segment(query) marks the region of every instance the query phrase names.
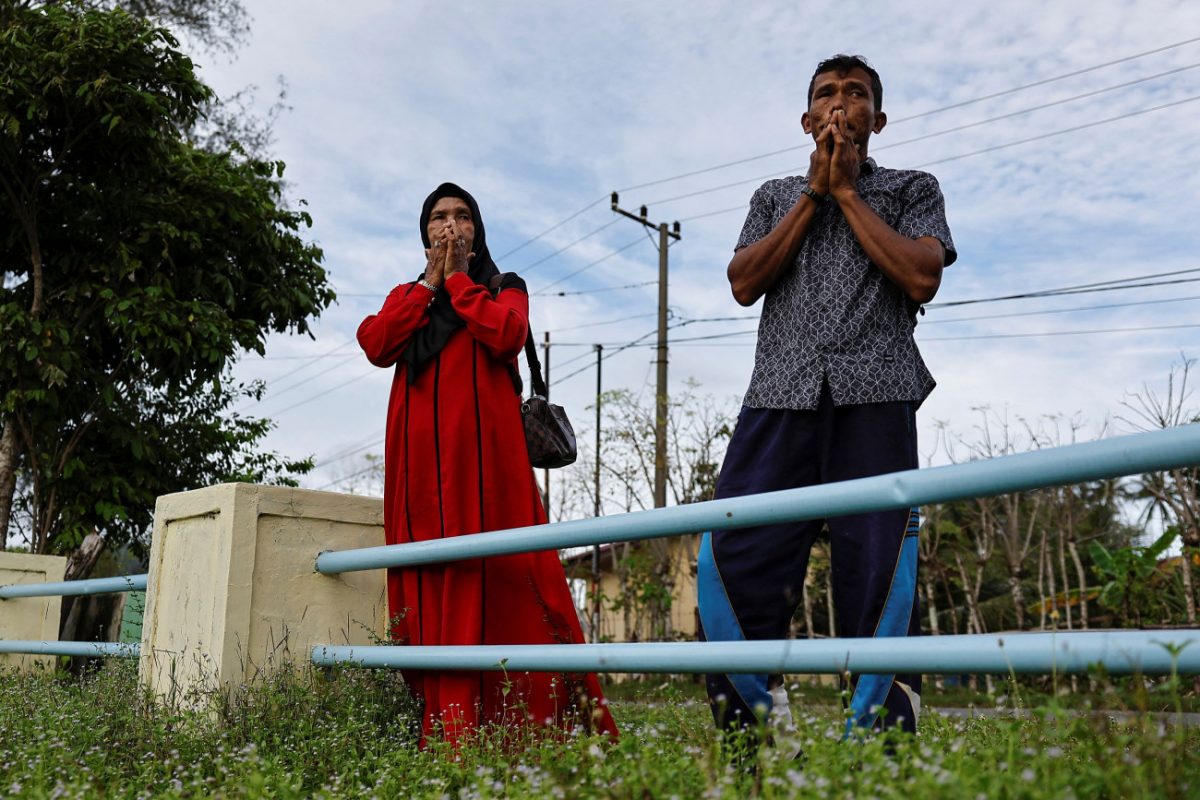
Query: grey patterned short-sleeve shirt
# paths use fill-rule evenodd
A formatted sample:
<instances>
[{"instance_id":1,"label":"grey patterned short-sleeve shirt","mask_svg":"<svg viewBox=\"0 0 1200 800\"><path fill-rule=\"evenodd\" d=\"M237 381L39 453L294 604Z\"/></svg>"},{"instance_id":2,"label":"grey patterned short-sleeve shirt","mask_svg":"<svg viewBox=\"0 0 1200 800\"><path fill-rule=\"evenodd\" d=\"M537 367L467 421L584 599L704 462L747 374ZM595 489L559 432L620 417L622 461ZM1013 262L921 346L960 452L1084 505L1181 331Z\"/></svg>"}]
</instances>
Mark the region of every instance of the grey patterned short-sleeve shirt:
<instances>
[{"instance_id":1,"label":"grey patterned short-sleeve shirt","mask_svg":"<svg viewBox=\"0 0 1200 800\"><path fill-rule=\"evenodd\" d=\"M815 410L823 381L828 381L834 404L843 405L906 400L919 405L936 385L913 340L917 306L870 261L835 202L828 201L819 209L802 245L795 264L766 294L760 321L754 368L743 405L755 408ZM947 267L957 256L945 216L944 201L936 179L926 172L878 168L871 158L864 161L857 188L864 201L895 230L909 238L936 237L945 246ZM753 195L737 248L752 244L767 235L795 205L808 181L802 176L767 181Z\"/></svg>"}]
</instances>

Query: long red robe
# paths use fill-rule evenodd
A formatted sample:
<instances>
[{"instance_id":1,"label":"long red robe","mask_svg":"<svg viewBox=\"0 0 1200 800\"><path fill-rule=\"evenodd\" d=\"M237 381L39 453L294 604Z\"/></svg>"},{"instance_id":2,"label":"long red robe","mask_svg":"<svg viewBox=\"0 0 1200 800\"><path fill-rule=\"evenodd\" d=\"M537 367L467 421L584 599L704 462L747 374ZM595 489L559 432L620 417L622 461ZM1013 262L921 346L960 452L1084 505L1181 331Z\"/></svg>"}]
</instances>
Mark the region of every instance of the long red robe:
<instances>
[{"instance_id":1,"label":"long red robe","mask_svg":"<svg viewBox=\"0 0 1200 800\"><path fill-rule=\"evenodd\" d=\"M546 517L526 451L518 396L507 368L521 351L527 335L528 296L514 287L495 295L460 272L446 279L444 289L464 324L410 384L402 354L414 333L428 323L429 291L414 283L399 285L389 295L380 311L361 322L357 339L372 364L396 368L389 403L385 452L385 532L389 545L545 523ZM393 639L404 644L445 645L577 643L584 639L558 554L546 551L389 570L388 597ZM405 671L405 680L424 703L423 738L439 730L452 742L482 722L581 725L616 736L616 727L605 705L596 676L537 673Z\"/></svg>"}]
</instances>

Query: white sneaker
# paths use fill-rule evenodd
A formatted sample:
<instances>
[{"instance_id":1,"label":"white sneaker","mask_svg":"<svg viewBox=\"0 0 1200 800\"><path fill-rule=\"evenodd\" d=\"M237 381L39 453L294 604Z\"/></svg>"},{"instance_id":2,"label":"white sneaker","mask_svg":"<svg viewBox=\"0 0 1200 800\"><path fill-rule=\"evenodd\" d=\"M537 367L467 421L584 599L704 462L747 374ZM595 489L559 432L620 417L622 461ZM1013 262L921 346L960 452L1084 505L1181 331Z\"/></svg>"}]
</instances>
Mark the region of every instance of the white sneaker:
<instances>
[{"instance_id":1,"label":"white sneaker","mask_svg":"<svg viewBox=\"0 0 1200 800\"><path fill-rule=\"evenodd\" d=\"M778 731L791 733L796 731L786 688L782 683L769 691L772 698L772 707L768 719L768 725Z\"/></svg>"}]
</instances>

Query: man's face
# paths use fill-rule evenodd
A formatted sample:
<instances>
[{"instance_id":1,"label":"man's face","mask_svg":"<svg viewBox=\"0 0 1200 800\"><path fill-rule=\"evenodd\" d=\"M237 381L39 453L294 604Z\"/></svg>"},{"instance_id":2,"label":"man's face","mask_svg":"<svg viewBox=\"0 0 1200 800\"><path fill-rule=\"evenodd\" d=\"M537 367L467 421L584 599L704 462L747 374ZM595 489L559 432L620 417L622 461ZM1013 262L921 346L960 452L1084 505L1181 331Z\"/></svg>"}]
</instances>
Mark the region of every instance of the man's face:
<instances>
[{"instance_id":1,"label":"man's face","mask_svg":"<svg viewBox=\"0 0 1200 800\"><path fill-rule=\"evenodd\" d=\"M464 239L468 248L473 247L475 232L475 224L469 207L463 199L455 197L443 197L438 200L431 211L427 227L427 234L431 245L438 240L447 240L460 237Z\"/></svg>"},{"instance_id":2,"label":"man's face","mask_svg":"<svg viewBox=\"0 0 1200 800\"><path fill-rule=\"evenodd\" d=\"M880 132L886 123L886 115L882 112L876 112L870 77L864 70L856 67L843 74L833 71L819 74L814 80L811 103L808 110L802 117L803 130L815 138L837 117L836 112L840 110L845 116L847 133L865 158L868 140L871 134Z\"/></svg>"}]
</instances>

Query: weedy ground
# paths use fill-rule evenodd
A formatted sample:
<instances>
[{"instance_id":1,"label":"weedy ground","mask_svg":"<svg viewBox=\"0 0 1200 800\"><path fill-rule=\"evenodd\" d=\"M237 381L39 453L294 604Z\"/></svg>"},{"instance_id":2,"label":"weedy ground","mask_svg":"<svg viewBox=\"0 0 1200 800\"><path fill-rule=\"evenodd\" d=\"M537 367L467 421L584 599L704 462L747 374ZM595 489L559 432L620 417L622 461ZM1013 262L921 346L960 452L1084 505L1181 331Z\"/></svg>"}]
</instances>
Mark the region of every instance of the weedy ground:
<instances>
[{"instance_id":1,"label":"weedy ground","mask_svg":"<svg viewBox=\"0 0 1200 800\"><path fill-rule=\"evenodd\" d=\"M860 742L842 742L844 719L834 690L792 687L796 729L744 761L731 760L716 742L709 711L696 684L685 680L614 686L609 694L622 735L617 743L577 733L557 737L502 730L487 730L455 752L440 743L419 751L414 730L416 710L397 674L384 671L287 672L198 712L164 711L141 692L132 663L113 662L82 679L60 673L0 673L0 794L32 798L244 797L601 798L795 797L896 798L1200 798L1200 727L1175 724L1176 714L1195 704L1190 682L1095 684L1081 701L1007 685L1004 695L983 697L989 708L1016 709L1024 714L965 719L925 713L918 736L876 736ZM1120 722L1087 709L1089 702L1133 713Z\"/></svg>"}]
</instances>

